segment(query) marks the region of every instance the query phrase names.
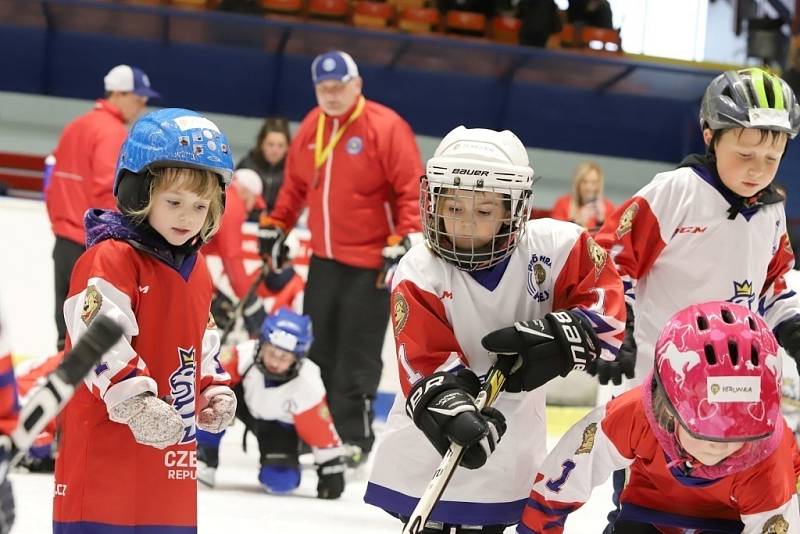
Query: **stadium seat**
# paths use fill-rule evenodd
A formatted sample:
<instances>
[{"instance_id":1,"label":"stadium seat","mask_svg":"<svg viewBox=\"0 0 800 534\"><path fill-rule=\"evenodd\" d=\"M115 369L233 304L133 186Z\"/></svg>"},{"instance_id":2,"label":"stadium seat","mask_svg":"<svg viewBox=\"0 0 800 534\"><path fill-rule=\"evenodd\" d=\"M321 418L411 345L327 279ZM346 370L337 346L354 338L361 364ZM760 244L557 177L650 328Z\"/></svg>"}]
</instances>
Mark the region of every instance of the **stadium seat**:
<instances>
[{"instance_id":1,"label":"stadium seat","mask_svg":"<svg viewBox=\"0 0 800 534\"><path fill-rule=\"evenodd\" d=\"M445 22L445 27L446 31L451 31L484 35L487 23L486 16L482 14L468 11L454 10L450 10L446 13Z\"/></svg>"},{"instance_id":2,"label":"stadium seat","mask_svg":"<svg viewBox=\"0 0 800 534\"><path fill-rule=\"evenodd\" d=\"M357 1L355 5L353 17L353 25L360 27L383 28L389 26L394 15L394 7L390 4L373 1Z\"/></svg>"},{"instance_id":3,"label":"stadium seat","mask_svg":"<svg viewBox=\"0 0 800 534\"><path fill-rule=\"evenodd\" d=\"M439 14L438 10L434 8L414 7L407 7L402 11L398 22L398 26L401 30L413 33L426 33L435 31L439 23Z\"/></svg>"},{"instance_id":4,"label":"stadium seat","mask_svg":"<svg viewBox=\"0 0 800 534\"><path fill-rule=\"evenodd\" d=\"M207 9L207 0L171 0L170 3L173 6L182 8L197 9Z\"/></svg>"},{"instance_id":5,"label":"stadium seat","mask_svg":"<svg viewBox=\"0 0 800 534\"><path fill-rule=\"evenodd\" d=\"M563 24L562 29L559 35L560 39L560 43L562 47L580 47L580 43L576 36L576 29L574 25L568 24Z\"/></svg>"},{"instance_id":6,"label":"stadium seat","mask_svg":"<svg viewBox=\"0 0 800 534\"><path fill-rule=\"evenodd\" d=\"M302 12L303 8L303 0L262 0L261 5L266 11L279 13L292 14L298 14Z\"/></svg>"},{"instance_id":7,"label":"stadium seat","mask_svg":"<svg viewBox=\"0 0 800 534\"><path fill-rule=\"evenodd\" d=\"M407 8L424 8L429 6L427 0L387 0L387 2L395 8L399 14Z\"/></svg>"},{"instance_id":8,"label":"stadium seat","mask_svg":"<svg viewBox=\"0 0 800 534\"><path fill-rule=\"evenodd\" d=\"M348 0L310 0L308 6L308 15L314 17L332 19L342 19L348 16L349 12L349 5Z\"/></svg>"},{"instance_id":9,"label":"stadium seat","mask_svg":"<svg viewBox=\"0 0 800 534\"><path fill-rule=\"evenodd\" d=\"M507 16L497 16L492 19L492 37L494 41L502 43L513 44L517 44L519 41L519 34L521 26L521 22L518 18Z\"/></svg>"}]
</instances>

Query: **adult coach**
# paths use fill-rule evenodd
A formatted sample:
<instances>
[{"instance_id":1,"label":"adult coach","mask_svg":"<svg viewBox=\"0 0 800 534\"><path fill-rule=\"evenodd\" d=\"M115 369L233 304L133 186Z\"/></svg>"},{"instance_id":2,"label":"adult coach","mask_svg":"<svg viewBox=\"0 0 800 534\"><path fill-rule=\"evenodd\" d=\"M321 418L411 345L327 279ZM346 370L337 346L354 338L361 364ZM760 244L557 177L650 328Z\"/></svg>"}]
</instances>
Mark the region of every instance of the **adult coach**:
<instances>
[{"instance_id":1,"label":"adult coach","mask_svg":"<svg viewBox=\"0 0 800 534\"><path fill-rule=\"evenodd\" d=\"M270 214L261 220L260 243L262 254L271 258L274 266L281 267L285 260L284 237L295 223L302 209L307 205L312 253L304 301L304 311L313 320L315 341L308 357L320 367L335 425L344 442L358 447L363 454L354 453L354 462L365 459L374 441L372 426L374 400L382 369L381 350L389 314L389 295L383 279L384 268L392 266L420 233L418 200L419 179L423 172L420 156L411 127L391 109L364 98L358 68L350 55L341 51L332 51L315 57L311 70L318 105L303 120L292 143L285 168L284 184Z\"/></svg>"},{"instance_id":2,"label":"adult coach","mask_svg":"<svg viewBox=\"0 0 800 534\"><path fill-rule=\"evenodd\" d=\"M119 150L127 135L126 125L132 123L144 110L149 98L159 98L159 94L151 88L147 75L140 69L126 65L117 65L104 77L105 97L97 100L92 110L69 123L63 130L54 154L56 161L45 194L46 207L55 239L53 254L55 277L55 316L58 335L57 350L63 349L66 332L63 310L73 266L85 248L84 214L90 208L116 209L112 189Z\"/></svg>"}]
</instances>

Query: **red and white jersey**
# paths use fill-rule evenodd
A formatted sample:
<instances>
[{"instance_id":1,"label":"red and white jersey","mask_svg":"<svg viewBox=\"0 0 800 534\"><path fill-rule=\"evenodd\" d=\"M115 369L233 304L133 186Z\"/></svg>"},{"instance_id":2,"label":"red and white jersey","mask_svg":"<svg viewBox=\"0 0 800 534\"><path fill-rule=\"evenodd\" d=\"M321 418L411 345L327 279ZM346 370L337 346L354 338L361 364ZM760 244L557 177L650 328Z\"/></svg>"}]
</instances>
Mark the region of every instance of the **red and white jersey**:
<instances>
[{"instance_id":1,"label":"red and white jersey","mask_svg":"<svg viewBox=\"0 0 800 534\"><path fill-rule=\"evenodd\" d=\"M12 363L11 348L8 342L8 336L4 329L4 325L0 319L0 434L10 434L15 428L17 423L19 410L19 405L14 371Z\"/></svg>"},{"instance_id":2,"label":"red and white jersey","mask_svg":"<svg viewBox=\"0 0 800 534\"><path fill-rule=\"evenodd\" d=\"M662 328L673 314L691 304L714 300L726 300L757 310L772 328L800 312L800 296L786 286L783 275L794 265L794 258L786 231L786 218L783 204L778 202L747 209L729 218L732 195L704 166L697 165L659 174L608 218L596 236L597 242L609 251L625 284L627 298L633 302L636 341L638 350L635 377L628 387L640 383L652 368L655 343Z\"/></svg>"},{"instance_id":3,"label":"red and white jersey","mask_svg":"<svg viewBox=\"0 0 800 534\"><path fill-rule=\"evenodd\" d=\"M230 373L233 385L241 382L247 408L255 419L276 421L294 426L300 438L311 446L317 463L323 463L342 454L341 441L337 433L327 405L326 394L318 366L308 359L302 360L297 377L284 382L270 382L254 364L259 345L258 340L249 340L235 346L230 361L224 364Z\"/></svg>"},{"instance_id":4,"label":"red and white jersey","mask_svg":"<svg viewBox=\"0 0 800 534\"><path fill-rule=\"evenodd\" d=\"M201 254L190 255L179 270L125 242L108 238L89 248L76 262L64 310L68 333L68 348L85 333L89 325L99 314L110 318L121 326L125 336L106 353L62 412L60 449L55 473L54 532L89 532L112 529L119 533L139 532L143 526L178 533L196 532L196 472L195 413L203 390L228 383L230 378L219 362L219 335L214 323L208 321L212 284ZM136 443L129 426L109 421L108 410L118 403L146 391L171 404L184 420L185 432L181 442L162 450Z\"/></svg>"},{"instance_id":5,"label":"red and white jersey","mask_svg":"<svg viewBox=\"0 0 800 534\"><path fill-rule=\"evenodd\" d=\"M462 271L438 258L423 244L416 245L402 258L393 279L392 314L402 392L396 398L377 449L365 500L394 514L409 516L442 458L404 411L406 396L414 382L435 372L467 367L480 376L485 375L492 363L480 340L488 333L518 321L537 319L556 309L578 309L593 324L602 345L604 358L613 359L621 341L624 319L624 300L621 280L604 251L577 225L548 218L526 222L526 229L508 260L478 274ZM546 453L545 394L542 388L526 393L503 393L494 405L507 417L508 431L485 465L478 470L457 469L431 519L454 524L510 524L517 523L535 474Z\"/></svg>"},{"instance_id":6,"label":"red and white jersey","mask_svg":"<svg viewBox=\"0 0 800 534\"><path fill-rule=\"evenodd\" d=\"M669 461L651 429L644 411L640 386L593 410L566 433L542 464L517 532L523 534L558 534L563 532L568 515L588 500L593 488L604 483L614 471L630 467L629 479L621 495L621 519L653 524L666 534L682 534L692 532L742 532L746 534L777 533L800 534L800 516L796 491L797 450L792 432L784 425L784 439L774 453L758 464L732 475L714 481L683 475L675 468L666 466Z\"/></svg>"}]
</instances>

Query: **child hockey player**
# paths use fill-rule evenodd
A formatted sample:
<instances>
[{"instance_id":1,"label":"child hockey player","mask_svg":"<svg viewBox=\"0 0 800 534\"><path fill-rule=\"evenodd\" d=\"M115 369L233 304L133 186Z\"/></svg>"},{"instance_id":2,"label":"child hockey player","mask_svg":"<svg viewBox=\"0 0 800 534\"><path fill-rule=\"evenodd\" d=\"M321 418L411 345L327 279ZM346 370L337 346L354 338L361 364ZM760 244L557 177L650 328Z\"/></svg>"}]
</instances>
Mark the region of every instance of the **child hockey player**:
<instances>
[{"instance_id":1,"label":"child hockey player","mask_svg":"<svg viewBox=\"0 0 800 534\"><path fill-rule=\"evenodd\" d=\"M608 218L595 239L608 250L624 280L629 311L625 338L617 362L636 385L646 377L653 364L653 348L661 327L672 314L695 301L726 300L759 310L791 357L800 358L800 296L786 287L783 277L795 261L787 235L783 198L772 185L789 139L796 136L800 127L800 107L791 88L783 80L756 67L721 74L708 85L701 105L700 124L707 150L705 155L689 155L676 170L659 174Z\"/></svg>"},{"instance_id":2,"label":"child hockey player","mask_svg":"<svg viewBox=\"0 0 800 534\"><path fill-rule=\"evenodd\" d=\"M216 328L208 322L212 285L204 260L196 250L216 232L224 206L224 191L232 176L232 160L227 139L212 121L185 109L165 109L147 115L134 124L121 150L113 191L121 213L98 210L86 212L87 249L75 266L64 311L68 332L68 347L75 343L99 314L110 317L124 328L125 336L106 354L64 410L55 476L54 533L145 532L196 533L195 427L220 432L234 417L236 400L218 358L219 340Z\"/></svg>"},{"instance_id":3,"label":"child hockey player","mask_svg":"<svg viewBox=\"0 0 800 534\"><path fill-rule=\"evenodd\" d=\"M257 438L260 454L259 482L269 493L289 493L300 485L301 474L298 457L299 437L312 448L318 474L317 497L324 499L337 499L345 488L343 449L329 413L325 397L325 391L317 366L305 358L312 343L312 325L309 317L282 308L264 321L259 339L246 341L235 347L232 358L227 365L238 401L237 416ZM219 460L219 445L222 435L199 431L200 481L213 488Z\"/></svg>"},{"instance_id":4,"label":"child hockey player","mask_svg":"<svg viewBox=\"0 0 800 534\"><path fill-rule=\"evenodd\" d=\"M519 520L536 468L545 456L545 393L539 386L572 370L594 367L596 359L613 360L624 327L624 306L621 281L603 250L576 224L546 219L529 221L533 174L525 147L512 132L457 127L444 138L429 162L421 189L421 214L426 243L412 247L400 262L392 283L392 315L402 391L395 401L375 457L365 500L406 521L452 441L467 448L461 464L433 512L424 532L499 533ZM508 378L506 390L493 407L478 411L472 401L492 363L486 351L523 353L523 367ZM489 457L502 435L502 450ZM503 326L483 341L484 336Z\"/></svg>"},{"instance_id":5,"label":"child hockey player","mask_svg":"<svg viewBox=\"0 0 800 534\"><path fill-rule=\"evenodd\" d=\"M656 344L655 367L641 385L591 412L568 431L542 465L517 533L556 534L562 532L570 514L588 500L593 487L603 483L614 470L630 467L630 477L621 497L621 510L611 530L615 533L675 533L690 532L800 533L794 462L795 450L792 434L780 415L781 360L774 335L760 316L741 306L725 302L711 302L687 307L670 318Z\"/></svg>"}]
</instances>

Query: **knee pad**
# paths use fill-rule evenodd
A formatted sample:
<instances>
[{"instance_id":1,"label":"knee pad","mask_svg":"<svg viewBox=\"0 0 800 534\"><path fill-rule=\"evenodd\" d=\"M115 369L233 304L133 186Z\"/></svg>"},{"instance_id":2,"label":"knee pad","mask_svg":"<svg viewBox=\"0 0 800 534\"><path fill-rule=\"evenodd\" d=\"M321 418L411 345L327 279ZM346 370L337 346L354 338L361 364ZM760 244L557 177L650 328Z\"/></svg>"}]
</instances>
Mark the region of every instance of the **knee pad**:
<instances>
[{"instance_id":1,"label":"knee pad","mask_svg":"<svg viewBox=\"0 0 800 534\"><path fill-rule=\"evenodd\" d=\"M262 465L259 474L259 481L266 490L271 493L286 493L294 490L299 486L301 474L299 468L276 465Z\"/></svg>"}]
</instances>

